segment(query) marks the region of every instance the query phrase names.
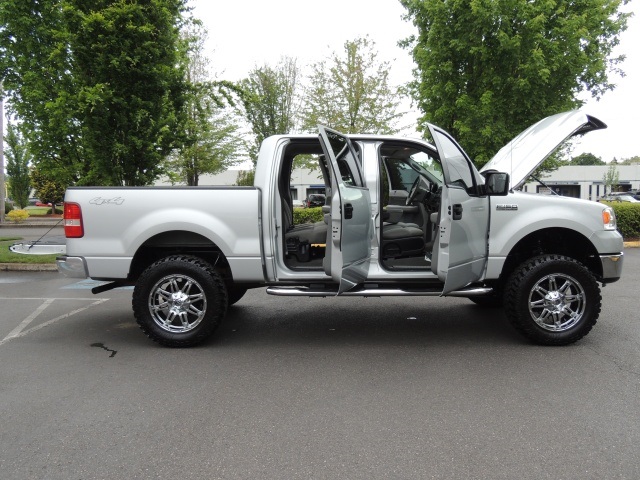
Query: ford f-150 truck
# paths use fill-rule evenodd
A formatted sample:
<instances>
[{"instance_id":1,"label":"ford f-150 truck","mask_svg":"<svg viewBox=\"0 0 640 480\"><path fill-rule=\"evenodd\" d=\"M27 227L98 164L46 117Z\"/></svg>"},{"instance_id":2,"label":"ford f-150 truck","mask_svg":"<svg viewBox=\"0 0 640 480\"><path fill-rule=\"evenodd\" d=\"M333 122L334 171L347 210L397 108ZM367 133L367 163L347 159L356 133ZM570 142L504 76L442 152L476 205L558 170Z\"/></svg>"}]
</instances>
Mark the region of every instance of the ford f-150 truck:
<instances>
[{"instance_id":1,"label":"ford f-150 truck","mask_svg":"<svg viewBox=\"0 0 640 480\"><path fill-rule=\"evenodd\" d=\"M265 286L268 294L284 296L463 296L480 305L503 306L513 326L532 342L555 345L572 343L589 333L601 311L600 285L620 279L623 260L623 243L612 208L597 202L517 191L538 165L571 136L607 127L602 121L576 110L546 118L524 131L479 171L455 140L442 129L429 124L430 141L371 135L345 135L320 125L318 135L277 135L264 140L259 153L254 187L207 187L69 188L65 194L64 220L67 250L57 261L59 270L70 277L87 277L108 282L94 289L94 294L124 285L133 285L133 312L140 327L154 342L173 347L193 346L211 336L230 306L240 300L248 288ZM292 168L300 156L315 163L327 191L323 222L295 224L290 187Z\"/></svg>"}]
</instances>

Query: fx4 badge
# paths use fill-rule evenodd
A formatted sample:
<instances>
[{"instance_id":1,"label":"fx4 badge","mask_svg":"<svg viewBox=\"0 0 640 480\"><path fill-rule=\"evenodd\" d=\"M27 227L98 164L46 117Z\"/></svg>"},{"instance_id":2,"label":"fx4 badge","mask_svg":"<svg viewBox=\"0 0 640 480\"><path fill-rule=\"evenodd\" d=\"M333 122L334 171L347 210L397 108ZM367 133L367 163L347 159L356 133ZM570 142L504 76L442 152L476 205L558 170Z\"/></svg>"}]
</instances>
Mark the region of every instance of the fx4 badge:
<instances>
[{"instance_id":1,"label":"fx4 badge","mask_svg":"<svg viewBox=\"0 0 640 480\"><path fill-rule=\"evenodd\" d=\"M496 210L501 211L499 210L508 211L514 211L518 210L518 205L516 204L497 204L496 206Z\"/></svg>"},{"instance_id":2,"label":"fx4 badge","mask_svg":"<svg viewBox=\"0 0 640 480\"><path fill-rule=\"evenodd\" d=\"M120 205L124 202L124 199L120 197L117 197L109 199L104 199L100 197L92 198L89 202L90 204L99 205L111 204Z\"/></svg>"}]
</instances>

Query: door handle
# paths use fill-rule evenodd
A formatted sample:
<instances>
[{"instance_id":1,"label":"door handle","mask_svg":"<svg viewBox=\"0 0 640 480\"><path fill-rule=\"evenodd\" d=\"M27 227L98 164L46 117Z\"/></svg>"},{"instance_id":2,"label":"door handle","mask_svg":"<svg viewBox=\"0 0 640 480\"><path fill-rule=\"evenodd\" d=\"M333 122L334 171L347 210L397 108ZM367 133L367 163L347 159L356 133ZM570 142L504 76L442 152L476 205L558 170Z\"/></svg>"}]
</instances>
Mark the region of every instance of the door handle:
<instances>
[{"instance_id":1,"label":"door handle","mask_svg":"<svg viewBox=\"0 0 640 480\"><path fill-rule=\"evenodd\" d=\"M460 220L462 217L463 208L461 204L454 204L453 207L453 212L452 219L455 220Z\"/></svg>"},{"instance_id":2,"label":"door handle","mask_svg":"<svg viewBox=\"0 0 640 480\"><path fill-rule=\"evenodd\" d=\"M346 204L344 207L345 215L345 219L352 219L353 215L353 205L351 204Z\"/></svg>"}]
</instances>

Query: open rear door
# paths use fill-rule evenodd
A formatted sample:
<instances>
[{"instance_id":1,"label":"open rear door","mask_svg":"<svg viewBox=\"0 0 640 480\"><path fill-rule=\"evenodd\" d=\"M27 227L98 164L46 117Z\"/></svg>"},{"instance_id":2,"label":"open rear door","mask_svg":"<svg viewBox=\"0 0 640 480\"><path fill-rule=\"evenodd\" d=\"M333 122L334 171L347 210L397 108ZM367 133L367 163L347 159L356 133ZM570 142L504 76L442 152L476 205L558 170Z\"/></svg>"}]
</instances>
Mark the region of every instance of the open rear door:
<instances>
[{"instance_id":1,"label":"open rear door","mask_svg":"<svg viewBox=\"0 0 640 480\"><path fill-rule=\"evenodd\" d=\"M489 197L478 195L478 175L467 156L456 142L446 132L430 124L428 126L442 162L445 180L442 192L437 252L437 275L444 284L443 295L466 286L482 277L486 267L488 243L489 217Z\"/></svg>"},{"instance_id":2,"label":"open rear door","mask_svg":"<svg viewBox=\"0 0 640 480\"><path fill-rule=\"evenodd\" d=\"M327 238L325 270L339 286L338 295L364 282L367 277L373 230L369 190L364 187L359 158L353 146L346 136L323 126L319 126L321 144L332 170L330 204L331 208L329 230Z\"/></svg>"}]
</instances>

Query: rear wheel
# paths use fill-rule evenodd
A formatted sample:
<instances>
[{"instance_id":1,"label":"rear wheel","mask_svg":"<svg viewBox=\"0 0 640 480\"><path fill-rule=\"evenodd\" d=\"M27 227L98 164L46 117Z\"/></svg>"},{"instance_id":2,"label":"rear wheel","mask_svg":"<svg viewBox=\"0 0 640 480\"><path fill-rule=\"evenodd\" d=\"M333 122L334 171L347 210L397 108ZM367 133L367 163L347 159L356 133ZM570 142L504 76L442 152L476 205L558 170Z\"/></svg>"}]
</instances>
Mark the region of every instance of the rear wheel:
<instances>
[{"instance_id":1,"label":"rear wheel","mask_svg":"<svg viewBox=\"0 0 640 480\"><path fill-rule=\"evenodd\" d=\"M221 276L208 263L197 257L183 255L167 257L156 262L147 268L139 278L134 289L132 303L135 317L140 327L147 336L158 343L171 347L189 347L201 343L213 333L226 313L227 307L227 291Z\"/></svg>"},{"instance_id":2,"label":"rear wheel","mask_svg":"<svg viewBox=\"0 0 640 480\"><path fill-rule=\"evenodd\" d=\"M516 269L508 281L505 296L505 307L508 318L515 328L526 337L536 343L547 345L564 345L572 343L586 335L597 321L601 308L601 296L599 286L595 278L587 268L571 258L558 255L544 255L529 260Z\"/></svg>"}]
</instances>

